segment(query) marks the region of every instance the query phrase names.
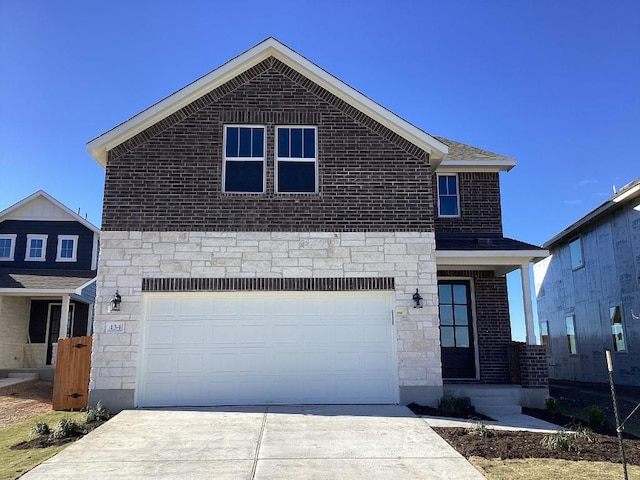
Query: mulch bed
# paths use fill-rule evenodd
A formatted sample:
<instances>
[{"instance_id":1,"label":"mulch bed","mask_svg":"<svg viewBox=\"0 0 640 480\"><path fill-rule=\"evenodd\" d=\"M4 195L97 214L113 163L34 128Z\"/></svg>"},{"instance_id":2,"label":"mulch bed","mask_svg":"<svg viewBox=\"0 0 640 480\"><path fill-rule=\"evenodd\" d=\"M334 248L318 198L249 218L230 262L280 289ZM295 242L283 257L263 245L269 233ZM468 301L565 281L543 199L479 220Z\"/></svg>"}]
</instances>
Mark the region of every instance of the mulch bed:
<instances>
[{"instance_id":1,"label":"mulch bed","mask_svg":"<svg viewBox=\"0 0 640 480\"><path fill-rule=\"evenodd\" d=\"M419 405L415 403L412 403L406 406L417 415L430 416L445 417L458 418L470 420L475 420L492 421L494 419L475 411L464 412L459 415L455 415L447 414L436 408L428 406Z\"/></svg>"},{"instance_id":2,"label":"mulch bed","mask_svg":"<svg viewBox=\"0 0 640 480\"><path fill-rule=\"evenodd\" d=\"M75 436L62 438L54 438L49 435L40 436L29 440L18 443L10 447L13 450L25 450L35 448L46 448L54 446L58 446L77 441L79 439L102 424L104 421L96 421L83 424L82 432Z\"/></svg>"}]
</instances>

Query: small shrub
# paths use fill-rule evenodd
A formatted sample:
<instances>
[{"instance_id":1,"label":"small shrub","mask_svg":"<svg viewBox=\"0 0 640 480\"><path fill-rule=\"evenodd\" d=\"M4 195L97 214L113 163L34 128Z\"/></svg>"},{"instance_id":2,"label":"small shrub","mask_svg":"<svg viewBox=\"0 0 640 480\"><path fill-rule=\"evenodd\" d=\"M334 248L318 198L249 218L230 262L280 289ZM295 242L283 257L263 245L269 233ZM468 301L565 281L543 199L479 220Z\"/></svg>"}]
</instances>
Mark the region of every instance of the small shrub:
<instances>
[{"instance_id":1,"label":"small shrub","mask_svg":"<svg viewBox=\"0 0 640 480\"><path fill-rule=\"evenodd\" d=\"M492 437L495 435L494 431L488 428L485 422L481 420L476 420L467 429L469 433L474 434L483 438L487 438Z\"/></svg>"},{"instance_id":2,"label":"small shrub","mask_svg":"<svg viewBox=\"0 0 640 480\"><path fill-rule=\"evenodd\" d=\"M596 405L592 405L587 408L587 412L589 425L593 428L597 429L601 429L605 427L607 422L605 413L602 407Z\"/></svg>"},{"instance_id":3,"label":"small shrub","mask_svg":"<svg viewBox=\"0 0 640 480\"><path fill-rule=\"evenodd\" d=\"M449 395L445 395L440 400L438 404L438 410L440 410L444 416L457 417L462 417L475 414L475 410L468 397L456 397Z\"/></svg>"},{"instance_id":4,"label":"small shrub","mask_svg":"<svg viewBox=\"0 0 640 480\"><path fill-rule=\"evenodd\" d=\"M550 433L543 436L542 440L539 442L542 446L552 450L566 450L564 451L576 450L576 448L573 444L571 434L563 431L558 432Z\"/></svg>"},{"instance_id":5,"label":"small shrub","mask_svg":"<svg viewBox=\"0 0 640 480\"><path fill-rule=\"evenodd\" d=\"M86 420L87 422L102 421L107 421L110 417L110 412L107 408L102 405L100 401L94 407L90 407L87 409Z\"/></svg>"},{"instance_id":6,"label":"small shrub","mask_svg":"<svg viewBox=\"0 0 640 480\"><path fill-rule=\"evenodd\" d=\"M51 430L49 426L46 422L40 421L39 420L32 428L30 432L31 437L34 438L41 436L49 435L51 432Z\"/></svg>"},{"instance_id":7,"label":"small shrub","mask_svg":"<svg viewBox=\"0 0 640 480\"><path fill-rule=\"evenodd\" d=\"M575 437L584 439L590 443L596 443L597 440L594 431L590 428L583 425L579 423L572 423L564 426L572 432Z\"/></svg>"},{"instance_id":8,"label":"small shrub","mask_svg":"<svg viewBox=\"0 0 640 480\"><path fill-rule=\"evenodd\" d=\"M63 418L56 424L51 433L52 437L57 439L70 437L77 436L82 433L82 428L80 424L68 418Z\"/></svg>"},{"instance_id":9,"label":"small shrub","mask_svg":"<svg viewBox=\"0 0 640 480\"><path fill-rule=\"evenodd\" d=\"M560 404L560 400L554 397L548 397L545 401L545 407L547 411L553 414L557 414L561 412Z\"/></svg>"}]
</instances>

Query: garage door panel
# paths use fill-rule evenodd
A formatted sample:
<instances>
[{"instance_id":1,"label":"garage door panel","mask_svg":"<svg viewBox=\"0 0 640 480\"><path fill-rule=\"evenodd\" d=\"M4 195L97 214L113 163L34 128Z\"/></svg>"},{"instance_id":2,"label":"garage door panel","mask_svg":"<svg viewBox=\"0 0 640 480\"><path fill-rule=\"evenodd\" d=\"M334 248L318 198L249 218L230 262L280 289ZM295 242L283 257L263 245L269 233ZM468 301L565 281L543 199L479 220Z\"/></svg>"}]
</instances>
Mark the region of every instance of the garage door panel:
<instances>
[{"instance_id":1,"label":"garage door panel","mask_svg":"<svg viewBox=\"0 0 640 480\"><path fill-rule=\"evenodd\" d=\"M247 301L246 295L238 293L177 294L149 295L146 301L145 316L142 326L142 366L136 395L138 406L155 406L296 403L396 403L398 390L395 357L395 332L390 320L391 298L389 293L347 292L318 293L314 292L254 292L254 301Z\"/></svg>"}]
</instances>

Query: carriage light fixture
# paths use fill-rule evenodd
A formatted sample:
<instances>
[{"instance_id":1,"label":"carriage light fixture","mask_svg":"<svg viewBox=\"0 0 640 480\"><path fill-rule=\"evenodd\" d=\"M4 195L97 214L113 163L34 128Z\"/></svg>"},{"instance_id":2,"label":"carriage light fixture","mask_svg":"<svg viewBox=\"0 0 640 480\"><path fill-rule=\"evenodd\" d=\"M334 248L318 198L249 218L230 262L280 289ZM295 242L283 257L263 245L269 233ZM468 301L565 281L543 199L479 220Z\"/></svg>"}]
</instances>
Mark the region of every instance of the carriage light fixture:
<instances>
[{"instance_id":1,"label":"carriage light fixture","mask_svg":"<svg viewBox=\"0 0 640 480\"><path fill-rule=\"evenodd\" d=\"M419 293L418 289L416 289L416 291L413 295L412 297L414 302L414 308L423 308L423 298Z\"/></svg>"},{"instance_id":2,"label":"carriage light fixture","mask_svg":"<svg viewBox=\"0 0 640 480\"><path fill-rule=\"evenodd\" d=\"M110 303L110 311L120 311L120 305L122 301L121 296L120 296L118 291L116 289L115 295L111 298Z\"/></svg>"}]
</instances>

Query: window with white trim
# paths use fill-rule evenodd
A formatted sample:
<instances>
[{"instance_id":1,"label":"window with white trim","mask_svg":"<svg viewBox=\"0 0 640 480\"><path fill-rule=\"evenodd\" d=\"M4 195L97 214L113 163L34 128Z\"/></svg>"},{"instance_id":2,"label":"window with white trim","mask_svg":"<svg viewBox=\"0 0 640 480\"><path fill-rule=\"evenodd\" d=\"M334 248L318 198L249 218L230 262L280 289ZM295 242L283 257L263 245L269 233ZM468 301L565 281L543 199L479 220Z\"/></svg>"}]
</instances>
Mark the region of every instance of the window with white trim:
<instances>
[{"instance_id":1,"label":"window with white trim","mask_svg":"<svg viewBox=\"0 0 640 480\"><path fill-rule=\"evenodd\" d=\"M610 307L610 313L611 327L614 350L616 352L626 352L626 347L622 318L620 306Z\"/></svg>"},{"instance_id":2,"label":"window with white trim","mask_svg":"<svg viewBox=\"0 0 640 480\"><path fill-rule=\"evenodd\" d=\"M572 270L578 269L584 266L584 261L582 241L581 237L579 237L569 242L569 246Z\"/></svg>"},{"instance_id":3,"label":"window with white trim","mask_svg":"<svg viewBox=\"0 0 640 480\"><path fill-rule=\"evenodd\" d=\"M56 262L77 262L77 257L78 235L58 235L57 254L56 258Z\"/></svg>"},{"instance_id":4,"label":"window with white trim","mask_svg":"<svg viewBox=\"0 0 640 480\"><path fill-rule=\"evenodd\" d=\"M44 234L28 234L27 239L25 257L25 261L46 261L46 255L47 241L48 235Z\"/></svg>"},{"instance_id":5,"label":"window with white trim","mask_svg":"<svg viewBox=\"0 0 640 480\"><path fill-rule=\"evenodd\" d=\"M275 193L285 193L289 194L302 193L318 193L317 131L317 127L309 126L277 126L276 130L275 159Z\"/></svg>"},{"instance_id":6,"label":"window with white trim","mask_svg":"<svg viewBox=\"0 0 640 480\"><path fill-rule=\"evenodd\" d=\"M569 354L577 354L577 349L575 327L575 315L570 315L565 318L566 329L567 343Z\"/></svg>"},{"instance_id":7,"label":"window with white trim","mask_svg":"<svg viewBox=\"0 0 640 480\"><path fill-rule=\"evenodd\" d=\"M266 193L266 160L265 155L266 143L265 127L249 125L225 125L224 130L223 176L222 191L228 193Z\"/></svg>"},{"instance_id":8,"label":"window with white trim","mask_svg":"<svg viewBox=\"0 0 640 480\"><path fill-rule=\"evenodd\" d=\"M15 246L17 234L0 234L0 261L14 261Z\"/></svg>"},{"instance_id":9,"label":"window with white trim","mask_svg":"<svg viewBox=\"0 0 640 480\"><path fill-rule=\"evenodd\" d=\"M440 217L460 217L460 209L458 179L458 175L437 175L438 189L438 213Z\"/></svg>"}]
</instances>

